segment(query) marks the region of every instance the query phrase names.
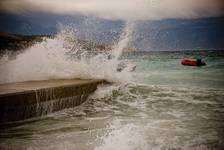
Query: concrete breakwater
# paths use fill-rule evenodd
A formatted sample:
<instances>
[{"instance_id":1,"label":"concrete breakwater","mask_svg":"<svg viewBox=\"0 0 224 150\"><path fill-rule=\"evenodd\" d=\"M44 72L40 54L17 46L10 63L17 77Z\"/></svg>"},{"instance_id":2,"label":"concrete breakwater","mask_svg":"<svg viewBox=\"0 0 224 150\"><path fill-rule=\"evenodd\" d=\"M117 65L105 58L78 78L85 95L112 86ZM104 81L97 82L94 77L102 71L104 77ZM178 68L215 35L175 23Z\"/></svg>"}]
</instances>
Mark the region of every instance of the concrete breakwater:
<instances>
[{"instance_id":1,"label":"concrete breakwater","mask_svg":"<svg viewBox=\"0 0 224 150\"><path fill-rule=\"evenodd\" d=\"M13 121L18 121L30 118L44 115L67 108L74 107L79 105L85 101L89 95L97 89L97 85L103 83L103 80L87 80L73 79L71 80L59 80L37 81L32 81L15 83L1 84L0 87L0 123L12 122Z\"/></svg>"}]
</instances>

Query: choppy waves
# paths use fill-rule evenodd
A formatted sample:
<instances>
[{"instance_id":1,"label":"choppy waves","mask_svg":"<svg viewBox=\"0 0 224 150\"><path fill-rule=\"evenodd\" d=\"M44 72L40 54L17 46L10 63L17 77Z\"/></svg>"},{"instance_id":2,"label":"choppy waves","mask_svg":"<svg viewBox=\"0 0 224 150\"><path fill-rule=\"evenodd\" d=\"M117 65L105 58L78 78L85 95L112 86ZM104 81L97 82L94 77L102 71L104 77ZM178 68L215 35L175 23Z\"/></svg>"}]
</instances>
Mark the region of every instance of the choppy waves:
<instances>
[{"instance_id":1,"label":"choppy waves","mask_svg":"<svg viewBox=\"0 0 224 150\"><path fill-rule=\"evenodd\" d=\"M48 116L39 120L30 123L26 123L1 133L1 138L5 140L0 141L0 146L8 142L13 143L11 146L45 149L83 149L106 150L119 149L123 150L174 149L222 149L224 145L223 137L224 125L224 101L223 103L224 93L223 89L177 87L149 85L132 83L124 84L120 84L106 85L99 87L97 91L90 97L88 101L83 104L79 107L65 110ZM17 143L19 142L24 144L22 145Z\"/></svg>"}]
</instances>

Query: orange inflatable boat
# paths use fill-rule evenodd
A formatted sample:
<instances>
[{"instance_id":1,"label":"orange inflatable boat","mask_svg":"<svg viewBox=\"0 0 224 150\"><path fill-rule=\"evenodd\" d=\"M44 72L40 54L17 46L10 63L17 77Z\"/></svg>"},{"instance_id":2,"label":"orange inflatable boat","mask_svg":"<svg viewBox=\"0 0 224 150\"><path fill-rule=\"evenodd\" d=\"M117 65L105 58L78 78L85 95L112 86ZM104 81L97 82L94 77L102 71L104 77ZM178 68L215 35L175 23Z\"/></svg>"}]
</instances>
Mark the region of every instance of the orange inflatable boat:
<instances>
[{"instance_id":1,"label":"orange inflatable boat","mask_svg":"<svg viewBox=\"0 0 224 150\"><path fill-rule=\"evenodd\" d=\"M192 59L194 60L190 59L192 60L188 59L184 59L186 60L182 60L181 63L182 65L193 66L202 66L206 65L206 63L200 59Z\"/></svg>"}]
</instances>

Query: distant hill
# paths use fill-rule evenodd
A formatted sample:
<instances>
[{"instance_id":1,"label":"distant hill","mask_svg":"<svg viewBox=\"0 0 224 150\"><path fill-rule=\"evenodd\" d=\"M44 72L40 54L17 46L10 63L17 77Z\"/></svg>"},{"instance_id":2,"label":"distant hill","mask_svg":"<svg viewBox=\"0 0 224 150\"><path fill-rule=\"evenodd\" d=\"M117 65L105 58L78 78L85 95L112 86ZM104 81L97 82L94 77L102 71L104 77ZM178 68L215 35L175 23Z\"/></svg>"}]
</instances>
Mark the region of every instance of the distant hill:
<instances>
[{"instance_id":1,"label":"distant hill","mask_svg":"<svg viewBox=\"0 0 224 150\"><path fill-rule=\"evenodd\" d=\"M187 19L171 19L156 21L144 21L138 22L134 32L132 44L130 46L138 49L145 50L169 50L192 49L224 49L224 17L217 17L215 18ZM77 38L85 40L95 41L98 43L106 43L110 44L115 42L118 40L125 23L122 21L116 20L118 21L105 20L89 16L71 16L37 13L18 15L8 14L4 14L0 13L0 31L8 32L17 34L30 35L53 35L57 33L59 23L72 26L76 29L77 33Z\"/></svg>"},{"instance_id":2,"label":"distant hill","mask_svg":"<svg viewBox=\"0 0 224 150\"><path fill-rule=\"evenodd\" d=\"M16 52L20 51L32 46L32 45L36 43L41 42L46 38L54 38L54 36L48 35L21 35L8 33L4 32L0 32L0 54L6 52L4 51ZM78 42L78 46L80 46L82 50L90 51L93 53L101 51L109 51L112 49L112 45L106 44L100 44L92 41L82 40L78 40L76 41L69 41L74 43ZM125 51L135 51L135 49L131 48L125 48ZM72 47L71 50L73 49Z\"/></svg>"},{"instance_id":3,"label":"distant hill","mask_svg":"<svg viewBox=\"0 0 224 150\"><path fill-rule=\"evenodd\" d=\"M4 32L0 32L0 38L2 39L6 39L11 40L9 39L19 40L22 38L15 35L16 34L11 34Z\"/></svg>"},{"instance_id":4,"label":"distant hill","mask_svg":"<svg viewBox=\"0 0 224 150\"><path fill-rule=\"evenodd\" d=\"M0 52L2 52L6 50L11 51L15 51L24 49L31 46L36 43L42 41L43 37L47 37L43 35L30 36L24 35L22 35L12 34L4 32L0 32Z\"/></svg>"}]
</instances>

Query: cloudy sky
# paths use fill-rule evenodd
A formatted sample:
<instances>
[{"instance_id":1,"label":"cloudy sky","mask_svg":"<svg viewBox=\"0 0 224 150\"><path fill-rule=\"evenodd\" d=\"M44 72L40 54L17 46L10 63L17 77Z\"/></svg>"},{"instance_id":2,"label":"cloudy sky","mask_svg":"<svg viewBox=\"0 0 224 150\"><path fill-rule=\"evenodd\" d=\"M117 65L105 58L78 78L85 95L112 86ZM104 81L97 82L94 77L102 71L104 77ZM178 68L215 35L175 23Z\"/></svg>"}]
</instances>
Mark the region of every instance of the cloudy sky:
<instances>
[{"instance_id":1,"label":"cloudy sky","mask_svg":"<svg viewBox=\"0 0 224 150\"><path fill-rule=\"evenodd\" d=\"M137 48L146 50L152 48L153 50L174 49L192 49L197 48L224 49L224 0L0 0L0 32L28 35L37 35L41 34L48 35L55 35L58 31L58 24L68 25L78 29L77 38L84 39L95 40L101 42L112 42L117 39L122 30L125 21L136 21L138 22L135 28L135 41L138 43Z\"/></svg>"},{"instance_id":2,"label":"cloudy sky","mask_svg":"<svg viewBox=\"0 0 224 150\"><path fill-rule=\"evenodd\" d=\"M32 12L41 12L57 14L70 15L76 14L81 15L91 15L106 19L117 20L115 19L126 20L153 20L175 18L190 18L213 17L224 16L224 0L0 0L0 11L13 13L20 14Z\"/></svg>"}]
</instances>

